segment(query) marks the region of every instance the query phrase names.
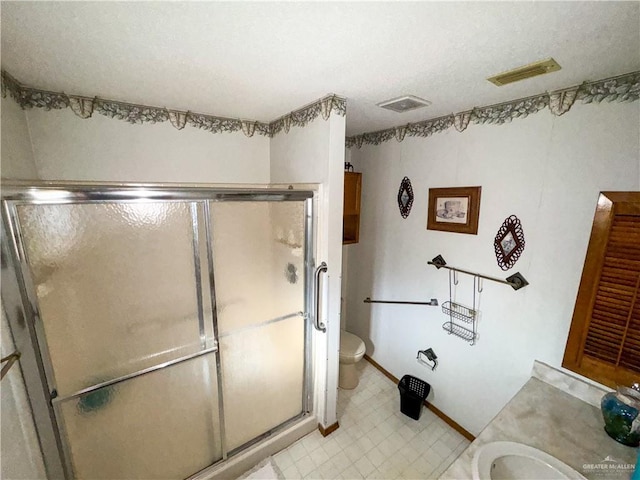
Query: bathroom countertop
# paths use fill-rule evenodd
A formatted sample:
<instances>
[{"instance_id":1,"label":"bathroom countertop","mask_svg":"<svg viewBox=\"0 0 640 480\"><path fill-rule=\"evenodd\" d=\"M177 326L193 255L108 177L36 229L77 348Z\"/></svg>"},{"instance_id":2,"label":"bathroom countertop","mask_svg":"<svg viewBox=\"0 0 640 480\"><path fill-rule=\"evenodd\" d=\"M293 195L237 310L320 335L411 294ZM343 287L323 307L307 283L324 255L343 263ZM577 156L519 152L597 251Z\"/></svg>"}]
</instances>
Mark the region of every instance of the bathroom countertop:
<instances>
[{"instance_id":1,"label":"bathroom countertop","mask_svg":"<svg viewBox=\"0 0 640 480\"><path fill-rule=\"evenodd\" d=\"M604 479L626 480L630 478L635 464L637 450L618 443L606 434L600 409L555 387L536 378L531 378L448 469L442 475L439 479L450 480L472 479L472 459L478 448L487 443L495 441L511 441L526 444L546 452L562 461L589 479Z\"/></svg>"}]
</instances>

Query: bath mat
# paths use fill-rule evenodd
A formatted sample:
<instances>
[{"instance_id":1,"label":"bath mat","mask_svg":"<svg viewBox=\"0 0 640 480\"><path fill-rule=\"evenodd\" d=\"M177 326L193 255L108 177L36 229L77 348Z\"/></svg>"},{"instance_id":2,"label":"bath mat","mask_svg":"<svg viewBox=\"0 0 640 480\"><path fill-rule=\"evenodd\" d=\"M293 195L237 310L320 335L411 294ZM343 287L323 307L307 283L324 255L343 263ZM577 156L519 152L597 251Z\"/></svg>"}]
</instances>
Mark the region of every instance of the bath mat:
<instances>
[{"instance_id":1,"label":"bath mat","mask_svg":"<svg viewBox=\"0 0 640 480\"><path fill-rule=\"evenodd\" d=\"M241 476L238 480L283 480L284 477L277 466L272 461L271 456L268 459L264 460L247 472Z\"/></svg>"}]
</instances>

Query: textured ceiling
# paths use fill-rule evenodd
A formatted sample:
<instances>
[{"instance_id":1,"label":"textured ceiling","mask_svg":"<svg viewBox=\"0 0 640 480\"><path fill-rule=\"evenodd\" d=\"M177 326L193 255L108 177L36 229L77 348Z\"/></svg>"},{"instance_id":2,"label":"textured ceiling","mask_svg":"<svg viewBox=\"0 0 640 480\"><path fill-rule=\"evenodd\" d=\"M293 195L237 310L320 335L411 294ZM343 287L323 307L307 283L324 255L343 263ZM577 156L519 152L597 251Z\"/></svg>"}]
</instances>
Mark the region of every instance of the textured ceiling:
<instances>
[{"instance_id":1,"label":"textured ceiling","mask_svg":"<svg viewBox=\"0 0 640 480\"><path fill-rule=\"evenodd\" d=\"M640 2L333 2L327 3L293 2L1 2L2 67L24 84L38 88L267 122L332 92L348 98L347 131L349 135L381 129L578 84L586 80L596 80L640 69ZM556 58L563 70L499 88L484 80L490 75L548 57ZM431 100L432 106L403 114L382 110L374 104L406 93Z\"/></svg>"}]
</instances>

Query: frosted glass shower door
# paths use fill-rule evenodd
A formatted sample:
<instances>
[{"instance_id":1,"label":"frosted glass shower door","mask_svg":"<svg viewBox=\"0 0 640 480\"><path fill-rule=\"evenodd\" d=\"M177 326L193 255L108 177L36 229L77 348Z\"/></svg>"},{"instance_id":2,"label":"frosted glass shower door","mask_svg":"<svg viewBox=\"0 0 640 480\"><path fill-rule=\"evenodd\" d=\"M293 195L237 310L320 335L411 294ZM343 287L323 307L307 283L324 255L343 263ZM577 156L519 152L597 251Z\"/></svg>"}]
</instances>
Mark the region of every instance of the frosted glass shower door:
<instances>
[{"instance_id":1,"label":"frosted glass shower door","mask_svg":"<svg viewBox=\"0 0 640 480\"><path fill-rule=\"evenodd\" d=\"M197 219L204 218L204 202L170 201L102 201L64 204L22 204L15 207L15 222L20 234L38 316L38 341L44 353L47 379L70 470L75 478L112 479L184 478L210 465L222 457L218 409L218 387L213 322L204 322L200 237L204 238Z\"/></svg>"},{"instance_id":2,"label":"frosted glass shower door","mask_svg":"<svg viewBox=\"0 0 640 480\"><path fill-rule=\"evenodd\" d=\"M234 202L210 202L210 212L218 329L221 361L224 414L227 450L232 451L302 413L304 408L305 350L305 205L305 201L238 201Z\"/></svg>"}]
</instances>

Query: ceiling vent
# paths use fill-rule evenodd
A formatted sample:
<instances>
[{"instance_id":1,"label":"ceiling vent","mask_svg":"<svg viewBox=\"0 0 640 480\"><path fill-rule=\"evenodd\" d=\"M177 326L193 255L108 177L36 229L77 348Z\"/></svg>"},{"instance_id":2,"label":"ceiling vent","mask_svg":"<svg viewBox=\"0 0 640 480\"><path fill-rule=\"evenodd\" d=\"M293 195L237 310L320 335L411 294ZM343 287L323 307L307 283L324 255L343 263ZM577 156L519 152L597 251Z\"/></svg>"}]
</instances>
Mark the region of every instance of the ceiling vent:
<instances>
[{"instance_id":1,"label":"ceiling vent","mask_svg":"<svg viewBox=\"0 0 640 480\"><path fill-rule=\"evenodd\" d=\"M428 106L432 103L431 102L412 95L407 95L376 104L380 107L400 113L406 112L412 110Z\"/></svg>"},{"instance_id":2,"label":"ceiling vent","mask_svg":"<svg viewBox=\"0 0 640 480\"><path fill-rule=\"evenodd\" d=\"M550 58L549 59L537 62L502 73L489 78L487 80L498 86L501 86L518 81L559 70L562 68L560 66L554 59Z\"/></svg>"}]
</instances>

